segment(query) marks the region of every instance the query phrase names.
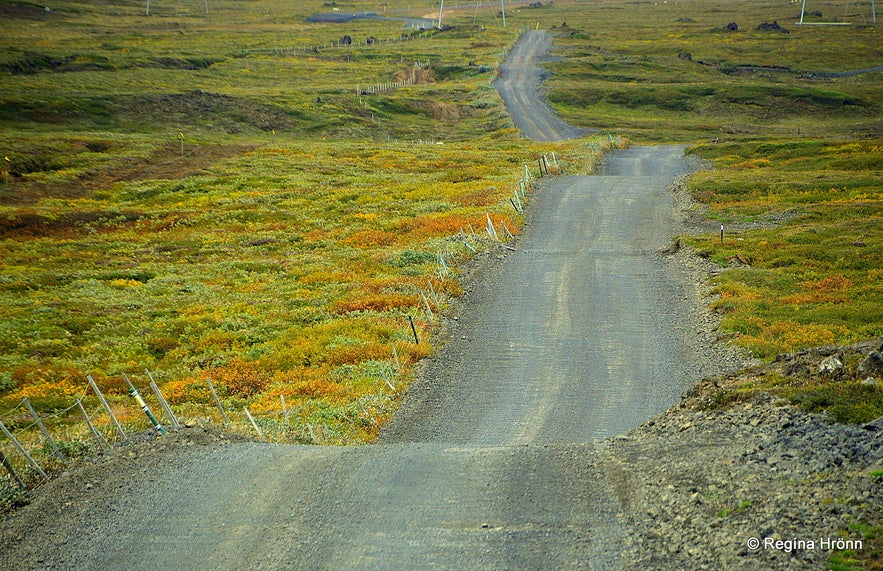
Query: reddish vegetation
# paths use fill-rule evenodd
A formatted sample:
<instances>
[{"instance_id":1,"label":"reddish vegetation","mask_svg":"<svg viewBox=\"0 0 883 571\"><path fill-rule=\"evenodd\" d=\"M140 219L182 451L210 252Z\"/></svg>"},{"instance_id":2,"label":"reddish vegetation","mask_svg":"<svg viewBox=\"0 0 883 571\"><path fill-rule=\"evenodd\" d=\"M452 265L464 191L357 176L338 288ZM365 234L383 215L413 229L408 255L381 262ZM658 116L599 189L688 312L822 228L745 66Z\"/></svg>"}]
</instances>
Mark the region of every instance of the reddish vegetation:
<instances>
[{"instance_id":1,"label":"reddish vegetation","mask_svg":"<svg viewBox=\"0 0 883 571\"><path fill-rule=\"evenodd\" d=\"M393 292L388 293L375 293L360 296L354 299L346 299L338 301L334 304L333 309L336 313L342 314L360 311L370 311L383 312L401 308L418 306L420 298L414 295L409 295Z\"/></svg>"},{"instance_id":2,"label":"reddish vegetation","mask_svg":"<svg viewBox=\"0 0 883 571\"><path fill-rule=\"evenodd\" d=\"M253 148L243 145L198 145L185 146L185 154L181 157L181 147L179 142L165 144L148 158L123 157L117 165L94 172L86 172L74 180L55 183L35 182L18 179L13 183L12 191L0 193L0 204L32 204L44 198L75 198L87 196L95 191L110 188L115 182L141 180L176 180L195 175L216 162L242 154Z\"/></svg>"}]
</instances>

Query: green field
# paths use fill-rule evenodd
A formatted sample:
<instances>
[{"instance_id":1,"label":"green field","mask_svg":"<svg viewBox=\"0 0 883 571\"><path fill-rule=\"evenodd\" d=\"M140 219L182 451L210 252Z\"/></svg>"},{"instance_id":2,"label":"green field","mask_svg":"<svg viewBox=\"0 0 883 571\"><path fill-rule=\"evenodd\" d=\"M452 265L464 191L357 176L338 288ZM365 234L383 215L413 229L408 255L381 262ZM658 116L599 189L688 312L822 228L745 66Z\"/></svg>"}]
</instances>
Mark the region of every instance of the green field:
<instances>
[{"instance_id":1,"label":"green field","mask_svg":"<svg viewBox=\"0 0 883 571\"><path fill-rule=\"evenodd\" d=\"M54 1L53 6L0 0L0 124L4 161L0 195L0 414L27 396L44 412L68 407L85 391L85 376L91 373L130 426L145 426L139 411L131 411L120 374L151 370L182 417L218 419L205 380L214 379L228 408L248 405L274 437L336 444L369 441L391 414L418 361L432 352L437 316L460 291L459 268L477 252L494 247L485 229L490 217L500 234L518 232L522 219L509 202L527 165L552 150L569 172L588 172L615 133L638 143L685 142L716 167L691 179L691 189L713 217L729 224L776 219L758 230L745 229L721 244L712 235L685 238L703 254L726 266L739 253L751 262L719 275L714 309L724 314L723 328L731 339L763 358L807 346L883 335L881 184L883 157L881 73L830 75L882 64L880 29L862 20L863 5L827 4L821 9L853 21L851 26L797 28L795 3L656 3L556 1L538 8L509 6L505 29L495 7L450 10L444 30L408 30L400 20L364 19L341 23L308 23L307 16L332 10L321 1L208 2L152 2L149 17L144 3ZM492 86L496 68L521 31L530 26L558 31L548 87L551 102L566 120L601 132L583 141L540 145L520 139ZM432 14L438 6L339 1L339 12L372 11L395 16ZM406 86L367 95L370 85L406 82ZM290 427L281 426L281 395L291 409ZM774 20L791 33L755 29ZM408 316L415 320L421 342L415 345Z\"/></svg>"}]
</instances>

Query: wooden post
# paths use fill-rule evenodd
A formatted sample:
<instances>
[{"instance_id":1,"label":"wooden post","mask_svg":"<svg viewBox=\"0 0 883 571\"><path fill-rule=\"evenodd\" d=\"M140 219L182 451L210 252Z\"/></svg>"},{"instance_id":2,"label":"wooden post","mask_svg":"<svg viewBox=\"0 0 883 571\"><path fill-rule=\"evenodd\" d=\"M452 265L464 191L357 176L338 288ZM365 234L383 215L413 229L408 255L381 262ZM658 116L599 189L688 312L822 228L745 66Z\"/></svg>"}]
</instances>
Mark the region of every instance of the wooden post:
<instances>
[{"instance_id":1,"label":"wooden post","mask_svg":"<svg viewBox=\"0 0 883 571\"><path fill-rule=\"evenodd\" d=\"M0 462L8 472L12 478L22 490L27 491L27 487L25 484L16 473L11 465L6 458L4 454L0 450Z\"/></svg>"},{"instance_id":2,"label":"wooden post","mask_svg":"<svg viewBox=\"0 0 883 571\"><path fill-rule=\"evenodd\" d=\"M0 429L12 442L15 447L26 459L29 463L44 479L48 479L48 476L24 448L15 438L13 434L9 431L5 425L0 420Z\"/></svg>"},{"instance_id":3,"label":"wooden post","mask_svg":"<svg viewBox=\"0 0 883 571\"><path fill-rule=\"evenodd\" d=\"M221 413L225 427L226 426L230 425L230 421L213 385L211 380L207 378L207 383L214 400Z\"/></svg>"},{"instance_id":4,"label":"wooden post","mask_svg":"<svg viewBox=\"0 0 883 571\"><path fill-rule=\"evenodd\" d=\"M243 409L248 419L259 436L261 438L263 438L263 434L256 423L255 420L248 409L247 406L243 406Z\"/></svg>"},{"instance_id":5,"label":"wooden post","mask_svg":"<svg viewBox=\"0 0 883 571\"><path fill-rule=\"evenodd\" d=\"M538 159L539 173L540 177L542 177L544 173L543 172L543 163L541 159Z\"/></svg>"},{"instance_id":6,"label":"wooden post","mask_svg":"<svg viewBox=\"0 0 883 571\"><path fill-rule=\"evenodd\" d=\"M392 352L396 368L396 371L400 371L401 367L400 361L397 352L396 348L393 344L392 348Z\"/></svg>"},{"instance_id":7,"label":"wooden post","mask_svg":"<svg viewBox=\"0 0 883 571\"><path fill-rule=\"evenodd\" d=\"M110 445L102 434L95 428L82 403L82 400L78 399L77 404L93 436L97 442L100 448L110 448Z\"/></svg>"},{"instance_id":8,"label":"wooden post","mask_svg":"<svg viewBox=\"0 0 883 571\"><path fill-rule=\"evenodd\" d=\"M432 281L428 281L428 284L430 289L431 295L437 307L440 306L440 302L439 297L437 293L434 288Z\"/></svg>"},{"instance_id":9,"label":"wooden post","mask_svg":"<svg viewBox=\"0 0 883 571\"><path fill-rule=\"evenodd\" d=\"M496 231L496 229L488 213L486 213L487 225L486 229L491 238L499 242L499 237Z\"/></svg>"},{"instance_id":10,"label":"wooden post","mask_svg":"<svg viewBox=\"0 0 883 571\"><path fill-rule=\"evenodd\" d=\"M171 424L176 430L180 428L180 424L175 416L152 376L149 370L145 370L150 382L149 386L156 396L159 402Z\"/></svg>"},{"instance_id":11,"label":"wooden post","mask_svg":"<svg viewBox=\"0 0 883 571\"><path fill-rule=\"evenodd\" d=\"M428 316L430 320L432 319L434 315L425 293L421 291L421 296L425 306Z\"/></svg>"},{"instance_id":12,"label":"wooden post","mask_svg":"<svg viewBox=\"0 0 883 571\"><path fill-rule=\"evenodd\" d=\"M724 241L724 225L721 225L720 228L720 242L723 243Z\"/></svg>"},{"instance_id":13,"label":"wooden post","mask_svg":"<svg viewBox=\"0 0 883 571\"><path fill-rule=\"evenodd\" d=\"M87 375L87 379L93 391L98 397L104 409L109 416L123 440L127 442L129 440L122 427L116 418L107 402L91 375Z\"/></svg>"},{"instance_id":14,"label":"wooden post","mask_svg":"<svg viewBox=\"0 0 883 571\"><path fill-rule=\"evenodd\" d=\"M159 388L153 380L150 380L149 386L157 398L164 413L167 418L174 429L180 429L180 425L177 419L171 410L167 402L164 398Z\"/></svg>"},{"instance_id":15,"label":"wooden post","mask_svg":"<svg viewBox=\"0 0 883 571\"><path fill-rule=\"evenodd\" d=\"M415 343L415 344L419 345L419 340L415 324L412 316L408 316L409 319Z\"/></svg>"},{"instance_id":16,"label":"wooden post","mask_svg":"<svg viewBox=\"0 0 883 571\"><path fill-rule=\"evenodd\" d=\"M290 428L289 413L286 403L285 396L280 394L281 403L284 417L285 424L287 428Z\"/></svg>"},{"instance_id":17,"label":"wooden post","mask_svg":"<svg viewBox=\"0 0 883 571\"><path fill-rule=\"evenodd\" d=\"M54 455L62 462L66 464L68 463L68 459L65 454L61 451L56 442L50 434L43 423L41 418L37 414L27 397L23 397L23 402L29 413L37 425L47 443L48 443L52 450Z\"/></svg>"},{"instance_id":18,"label":"wooden post","mask_svg":"<svg viewBox=\"0 0 883 571\"><path fill-rule=\"evenodd\" d=\"M501 226L505 232L509 239L513 239L514 237L509 230L505 223L501 221Z\"/></svg>"}]
</instances>

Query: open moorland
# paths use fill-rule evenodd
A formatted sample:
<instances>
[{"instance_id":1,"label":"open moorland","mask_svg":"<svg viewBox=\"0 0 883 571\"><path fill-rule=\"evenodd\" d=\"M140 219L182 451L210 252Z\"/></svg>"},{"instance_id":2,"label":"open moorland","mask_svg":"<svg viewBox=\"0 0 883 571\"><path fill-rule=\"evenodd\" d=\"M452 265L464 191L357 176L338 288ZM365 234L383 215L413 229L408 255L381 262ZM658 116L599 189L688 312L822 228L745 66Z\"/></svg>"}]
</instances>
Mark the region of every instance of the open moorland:
<instances>
[{"instance_id":1,"label":"open moorland","mask_svg":"<svg viewBox=\"0 0 883 571\"><path fill-rule=\"evenodd\" d=\"M665 253L702 269L711 334L765 362L754 370L697 384L678 409L599 449L539 450L429 454L418 447L276 447L305 482L339 482L359 489L374 481L377 507L397 523L411 516L399 508L411 488L387 487L390 466L410 482L409 466L437 462L498 482L495 458L517 476L506 493L534 506L533 490L570 506L590 479L606 512L579 511L617 526L617 509L630 519L633 569L670 564L718 569L722 561L807 566L828 556L746 558L732 537L825 529L867 541L863 550L839 550L826 560L831 569L879 569L882 531L873 488L883 477L865 431L776 406L787 403L858 425L883 416L883 375L858 366L883 334L883 88L883 44L867 3L807 1L806 25L798 26L800 3L747 1L507 3L505 24L498 5L447 5L443 29L425 28L439 6L395 0L196 2L72 1L44 3L3 0L0 4L0 156L0 417L52 476L66 468L32 423L25 402L46 420L69 464L98 450L74 404L80 397L106 439L116 433L84 379L91 374L130 435L150 426L126 393L125 372L144 390L149 369L177 415L194 427L223 422L206 382L211 379L236 431L247 431L246 406L267 440L323 444L370 443L397 409L421 362L442 346L445 321L482 261L502 257L525 223L522 205L530 202L538 158L550 153L566 173L591 173L612 146L680 142L707 167L680 182L683 234ZM520 137L493 86L501 61L525 29L548 29L556 35L545 88L553 109L570 124L594 133L576 141L536 144ZM320 533L333 503L348 539L370 537L339 503L337 487L289 493L290 513L303 513L309 550L325 566L329 539ZM152 463L168 452L160 446L117 451L56 482L71 494L140 479L138 453ZM265 494L253 504L255 546L264 533L258 513L279 502L270 492L292 486L266 457ZM227 485L238 486L249 469L230 447L206 447L197 454L230 471ZM30 485L42 480L3 438L0 449ZM541 561L547 529L571 530L554 518L550 527L537 526L537 543L512 542ZM476 534L525 533L501 515L500 526L476 519ZM196 502L216 498L223 535L228 495L197 487ZM3 479L0 507L28 500ZM23 545L44 544L39 512ZM483 481L474 480L475 506L492 500ZM429 489L449 484L445 471L429 471ZM156 481L180 481L167 473L147 486L159 498L168 492ZM169 439L169 448L200 438L195 430ZM565 475L560 491L537 485ZM181 540L179 525L170 521L170 538ZM687 531L681 544L665 535ZM214 432L208 445L231 438Z\"/></svg>"},{"instance_id":2,"label":"open moorland","mask_svg":"<svg viewBox=\"0 0 883 571\"><path fill-rule=\"evenodd\" d=\"M437 313L459 292L459 263L490 248L489 221L498 237L518 233L522 218L511 202L528 163L536 176L536 157L554 150L563 169L589 170L609 141L539 147L519 139L491 84L497 64L517 36L517 28L494 27L492 9L446 31L407 29L399 19L309 24L308 16L330 10L319 2L210 4L207 15L197 3L153 3L150 16L135 2L56 2L49 10L24 2L3 2L2 100L0 106L5 161L0 195L1 303L0 390L8 404L27 396L39 410L67 409L83 392L90 374L114 404L127 402L121 373L133 374L143 388L145 368L152 372L169 400L186 417L218 417L205 381L212 378L228 408L248 404L257 415L281 414L283 395L292 412L280 437L330 443L365 442L383 424L417 361L433 351L429 337ZM122 422L141 427L146 420L119 407ZM420 343L415 344L408 316L414 319Z\"/></svg>"},{"instance_id":3,"label":"open moorland","mask_svg":"<svg viewBox=\"0 0 883 571\"><path fill-rule=\"evenodd\" d=\"M460 292L464 263L500 247L487 231L489 219L498 236L517 235L524 219L509 199L538 156L554 151L563 170L589 173L604 150L618 141L687 143L710 167L688 180L696 224L680 240L717 265L711 308L722 317L720 336L763 359L813 346L852 342L883 335L881 201L883 146L880 33L864 3L817 3L807 21L845 20L850 26L796 26L800 4L693 2L648 3L563 1L508 8L505 29L497 9L483 5L449 10L444 30L406 28L402 17L431 15L438 7L414 9L411 2L337 2L335 13L367 11L390 17L309 23L308 17L333 10L320 1L153 2L147 16L144 3L59 1L48 7L23 1L1 1L0 118L4 159L0 196L0 415L26 397L45 414L69 408L86 390L85 375L93 376L126 426L148 426L128 400L121 372L142 383L149 368L180 417L220 421L205 382L212 379L235 417L246 404L273 438L326 443L369 442L389 417L421 358L431 354L439 315ZM557 32L547 87L552 106L569 123L601 132L580 141L538 145L519 138L492 85L497 67L522 30L537 27ZM883 414L883 390L879 386L766 376L720 394L724 404L770 390L814 410L832 409L843 421L865 422ZM89 452L82 435L73 426L65 438L71 451ZM20 412L3 419L14 429L31 423ZM291 410L283 424L281 395ZM87 409L99 406L88 392Z\"/></svg>"}]
</instances>

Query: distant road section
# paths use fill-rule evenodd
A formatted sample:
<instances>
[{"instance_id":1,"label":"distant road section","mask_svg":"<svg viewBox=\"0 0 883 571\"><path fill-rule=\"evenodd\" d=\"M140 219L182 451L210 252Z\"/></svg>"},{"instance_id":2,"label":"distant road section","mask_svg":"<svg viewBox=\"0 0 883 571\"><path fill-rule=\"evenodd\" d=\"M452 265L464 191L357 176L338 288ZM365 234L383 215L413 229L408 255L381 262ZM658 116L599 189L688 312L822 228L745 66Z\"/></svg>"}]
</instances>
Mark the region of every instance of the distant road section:
<instances>
[{"instance_id":1,"label":"distant road section","mask_svg":"<svg viewBox=\"0 0 883 571\"><path fill-rule=\"evenodd\" d=\"M522 132L525 137L537 141L559 141L583 136L587 131L569 125L556 116L540 93L540 85L546 73L538 64L541 58L547 55L552 45L552 35L544 30L532 30L525 33L513 49L500 69L500 74L495 86L515 124Z\"/></svg>"}]
</instances>

